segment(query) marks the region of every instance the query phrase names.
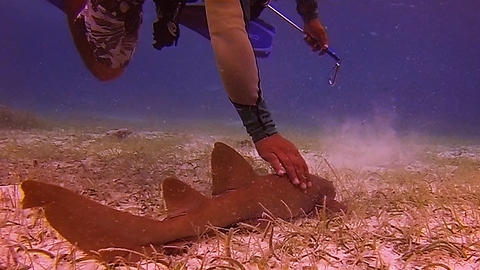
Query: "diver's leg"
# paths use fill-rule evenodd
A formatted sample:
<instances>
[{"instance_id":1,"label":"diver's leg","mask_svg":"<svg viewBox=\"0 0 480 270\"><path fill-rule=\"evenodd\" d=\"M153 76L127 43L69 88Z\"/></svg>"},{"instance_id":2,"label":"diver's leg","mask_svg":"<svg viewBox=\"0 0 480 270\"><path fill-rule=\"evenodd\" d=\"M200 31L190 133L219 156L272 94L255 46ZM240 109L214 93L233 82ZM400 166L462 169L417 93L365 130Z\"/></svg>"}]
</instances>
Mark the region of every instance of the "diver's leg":
<instances>
[{"instance_id":1,"label":"diver's leg","mask_svg":"<svg viewBox=\"0 0 480 270\"><path fill-rule=\"evenodd\" d=\"M69 12L78 8L67 9L68 20L73 38L79 52L88 69L100 80L109 80L120 76L124 69L128 64L138 43L138 33L143 14L142 7L144 0L88 0L85 5L78 14ZM77 1L71 0L72 4Z\"/></svg>"},{"instance_id":2,"label":"diver's leg","mask_svg":"<svg viewBox=\"0 0 480 270\"><path fill-rule=\"evenodd\" d=\"M243 14L249 14L249 10L243 10L240 0L205 0L207 19L211 40L219 72L225 88L230 98L234 103L246 105L256 105L259 98L259 76L254 52L246 31L246 25L245 21L249 18Z\"/></svg>"}]
</instances>

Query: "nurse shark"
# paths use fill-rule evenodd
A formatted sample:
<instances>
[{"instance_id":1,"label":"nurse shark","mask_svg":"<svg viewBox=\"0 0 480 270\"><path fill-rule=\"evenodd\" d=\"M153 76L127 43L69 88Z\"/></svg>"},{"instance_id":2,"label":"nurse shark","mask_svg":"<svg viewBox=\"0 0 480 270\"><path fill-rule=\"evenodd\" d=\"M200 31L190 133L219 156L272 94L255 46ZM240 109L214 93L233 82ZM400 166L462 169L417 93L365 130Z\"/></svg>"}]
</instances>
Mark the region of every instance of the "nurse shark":
<instances>
[{"instance_id":1,"label":"nurse shark","mask_svg":"<svg viewBox=\"0 0 480 270\"><path fill-rule=\"evenodd\" d=\"M47 221L61 236L84 252L99 255L101 260L109 262L121 257L129 261L136 261L142 258L141 254L150 255L167 244L172 242L195 238L212 231L212 228L228 227L240 222L257 220L266 212L275 217L287 220L303 216L323 206L330 212L341 212L346 210L345 205L335 200L335 189L332 182L314 175L309 176L313 186L304 192L296 187L286 178L274 174L258 175L251 166L240 154L224 143L216 142L211 155L212 183L212 197L206 197L185 183L175 178L167 178L161 184L167 215L164 220L156 220L127 213L104 205L62 187L35 180L25 180L21 185L24 195L22 202L22 208L42 207Z\"/></svg>"}]
</instances>

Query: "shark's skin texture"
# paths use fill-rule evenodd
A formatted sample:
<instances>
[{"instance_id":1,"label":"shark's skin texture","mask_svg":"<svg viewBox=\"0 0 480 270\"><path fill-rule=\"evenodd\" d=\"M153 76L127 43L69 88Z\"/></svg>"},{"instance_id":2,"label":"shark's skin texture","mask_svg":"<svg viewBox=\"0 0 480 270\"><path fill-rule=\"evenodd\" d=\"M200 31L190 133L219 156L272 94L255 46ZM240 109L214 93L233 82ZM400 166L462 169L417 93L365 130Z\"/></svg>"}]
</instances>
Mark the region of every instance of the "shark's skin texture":
<instances>
[{"instance_id":1,"label":"shark's skin texture","mask_svg":"<svg viewBox=\"0 0 480 270\"><path fill-rule=\"evenodd\" d=\"M262 176L257 175L245 159L233 149L222 143L216 143L211 157L213 190L213 198L207 198L186 184L175 178L168 178L163 181L162 188L168 216L165 220L155 220L126 213L101 204L59 186L31 180L24 181L21 185L24 195L22 208L43 207L48 223L68 241L86 253L99 254L102 260L110 262L119 257L129 261L137 261L142 257L126 250L149 254L166 244L178 240L200 236L215 227L227 227L242 221L249 221L261 218L263 213L267 211L274 216L286 220L313 212L316 207L324 205L330 212L339 212L345 209L344 205L336 201L333 183L317 176L310 175L313 186L305 192L292 185L287 178L271 174Z\"/></svg>"}]
</instances>

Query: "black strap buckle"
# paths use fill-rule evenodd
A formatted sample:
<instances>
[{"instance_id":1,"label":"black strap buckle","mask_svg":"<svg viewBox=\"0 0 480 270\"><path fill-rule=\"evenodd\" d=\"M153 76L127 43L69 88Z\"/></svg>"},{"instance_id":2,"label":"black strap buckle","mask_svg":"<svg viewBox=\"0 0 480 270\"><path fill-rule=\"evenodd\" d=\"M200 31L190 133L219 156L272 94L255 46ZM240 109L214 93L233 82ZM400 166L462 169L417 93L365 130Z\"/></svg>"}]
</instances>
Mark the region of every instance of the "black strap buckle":
<instances>
[{"instance_id":1,"label":"black strap buckle","mask_svg":"<svg viewBox=\"0 0 480 270\"><path fill-rule=\"evenodd\" d=\"M186 0L167 0L169 1L161 0L161 1L155 0L156 5L157 13L158 20L153 24L154 32L153 34L155 42L152 46L160 51L164 47L169 47L178 44L178 40L180 36L179 19L182 10L186 3Z\"/></svg>"}]
</instances>

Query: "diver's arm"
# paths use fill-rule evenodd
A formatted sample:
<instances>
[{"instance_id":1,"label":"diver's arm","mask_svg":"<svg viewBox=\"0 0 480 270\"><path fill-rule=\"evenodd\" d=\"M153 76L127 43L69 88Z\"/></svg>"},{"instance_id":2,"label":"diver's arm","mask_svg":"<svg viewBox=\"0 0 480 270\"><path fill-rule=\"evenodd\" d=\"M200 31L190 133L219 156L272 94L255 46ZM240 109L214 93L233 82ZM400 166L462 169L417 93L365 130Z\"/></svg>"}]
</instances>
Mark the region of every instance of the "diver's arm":
<instances>
[{"instance_id":1,"label":"diver's arm","mask_svg":"<svg viewBox=\"0 0 480 270\"><path fill-rule=\"evenodd\" d=\"M220 76L229 97L241 118L249 134L255 142L277 133L273 120L262 97L259 84L259 74L253 49L247 34L244 18L240 1L236 0L221 1L215 0L206 0L206 9L211 41Z\"/></svg>"},{"instance_id":2,"label":"diver's arm","mask_svg":"<svg viewBox=\"0 0 480 270\"><path fill-rule=\"evenodd\" d=\"M225 88L242 121L253 141L259 155L273 166L277 174L282 175L287 174L293 184L305 189L312 185L308 178L308 167L296 147L277 132L275 125L262 97L260 89L260 81L254 52L246 31L245 21L249 21L244 16L240 1L236 0L206 0L205 3L209 30L213 49L219 72Z\"/></svg>"},{"instance_id":3,"label":"diver's arm","mask_svg":"<svg viewBox=\"0 0 480 270\"><path fill-rule=\"evenodd\" d=\"M317 0L296 0L297 6L297 12L301 17L304 23L304 31L307 35L305 38L307 44L311 46L313 51L317 51L323 48L328 48L328 37L326 31L324 27L321 23L318 17L318 5Z\"/></svg>"},{"instance_id":4,"label":"diver's arm","mask_svg":"<svg viewBox=\"0 0 480 270\"><path fill-rule=\"evenodd\" d=\"M217 65L222 81L230 99L235 103L255 106L258 99L259 93L259 77L254 52L247 34L240 1L224 0L220 1L216 0L206 0L205 3L208 27L210 33L211 41Z\"/></svg>"}]
</instances>

